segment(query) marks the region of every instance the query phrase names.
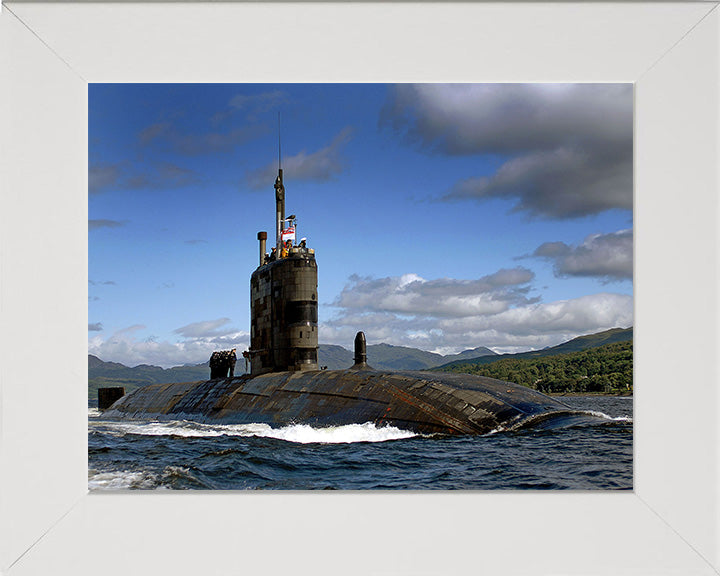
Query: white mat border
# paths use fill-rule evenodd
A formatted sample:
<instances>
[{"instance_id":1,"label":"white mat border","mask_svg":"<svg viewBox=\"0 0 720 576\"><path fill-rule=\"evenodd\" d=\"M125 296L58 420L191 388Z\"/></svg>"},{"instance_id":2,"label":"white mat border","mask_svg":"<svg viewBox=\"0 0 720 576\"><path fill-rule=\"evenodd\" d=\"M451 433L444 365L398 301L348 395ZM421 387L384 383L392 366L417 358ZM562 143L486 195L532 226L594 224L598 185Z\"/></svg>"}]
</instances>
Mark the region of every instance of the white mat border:
<instances>
[{"instance_id":1,"label":"white mat border","mask_svg":"<svg viewBox=\"0 0 720 576\"><path fill-rule=\"evenodd\" d=\"M232 573L259 570L265 573L449 574L471 568L514 574L713 574L718 566L717 330L717 164L707 159L718 151L718 12L715 3L618 4L383 4L7 4L1 17L2 78L10 81L2 101L2 253L0 257L2 448L0 566L10 574L70 573ZM476 493L454 494L85 494L87 452L85 431L87 284L87 81L360 81L636 81L636 494L584 494ZM45 363L54 366L53 378L24 378L25 366L37 362L38 329ZM687 259L683 277L666 277L667 256ZM679 340L697 363L691 370L672 359ZM686 401L676 401L678 378L686 382ZM668 226L677 232L672 243L663 240ZM691 205L687 218L677 215Z\"/></svg>"}]
</instances>

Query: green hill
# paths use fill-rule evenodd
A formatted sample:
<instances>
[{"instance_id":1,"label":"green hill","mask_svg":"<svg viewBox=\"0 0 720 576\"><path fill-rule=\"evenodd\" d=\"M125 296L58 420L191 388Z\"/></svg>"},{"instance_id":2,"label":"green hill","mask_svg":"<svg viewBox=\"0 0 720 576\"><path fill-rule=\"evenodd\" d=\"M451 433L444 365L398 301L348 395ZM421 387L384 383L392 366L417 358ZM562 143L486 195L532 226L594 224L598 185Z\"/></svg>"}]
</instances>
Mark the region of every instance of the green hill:
<instances>
[{"instance_id":1,"label":"green hill","mask_svg":"<svg viewBox=\"0 0 720 576\"><path fill-rule=\"evenodd\" d=\"M584 350L613 343L632 341L633 337L633 327L627 328L616 328L594 334L581 336L556 346L541 350L512 354L506 354L491 356L483 356L475 358L459 360L441 365L434 369L445 371L474 373L469 371L479 366L488 364L503 359L522 359L537 358Z\"/></svg>"},{"instance_id":2,"label":"green hill","mask_svg":"<svg viewBox=\"0 0 720 576\"><path fill-rule=\"evenodd\" d=\"M350 367L353 363L353 353L343 347L338 345L320 344L318 351L318 366L326 366L331 370L341 369Z\"/></svg>"},{"instance_id":3,"label":"green hill","mask_svg":"<svg viewBox=\"0 0 720 576\"><path fill-rule=\"evenodd\" d=\"M456 363L440 368L441 371L475 374L513 382L533 388L546 393L577 393L592 392L615 393L631 393L633 389L633 344L631 340L602 345L583 350L531 358L527 357L505 357L486 364L477 363L469 364Z\"/></svg>"}]
</instances>

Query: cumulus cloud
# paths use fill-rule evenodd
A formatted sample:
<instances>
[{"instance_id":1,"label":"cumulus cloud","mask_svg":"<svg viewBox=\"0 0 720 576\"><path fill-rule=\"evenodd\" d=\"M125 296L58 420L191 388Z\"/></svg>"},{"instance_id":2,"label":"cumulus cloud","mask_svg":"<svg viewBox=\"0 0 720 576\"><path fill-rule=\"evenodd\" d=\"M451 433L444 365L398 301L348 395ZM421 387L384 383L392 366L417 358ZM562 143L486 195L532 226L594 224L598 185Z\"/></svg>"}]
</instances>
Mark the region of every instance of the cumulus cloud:
<instances>
[{"instance_id":1,"label":"cumulus cloud","mask_svg":"<svg viewBox=\"0 0 720 576\"><path fill-rule=\"evenodd\" d=\"M494 84L434 85L402 85L395 87L382 113L381 123L394 128L409 142L426 150L452 155L490 156L507 158L494 174L471 175L452 186L443 197L444 200L481 200L493 197L504 197L516 201L515 210L545 218L560 219L584 216L612 209L630 209L632 205L632 86L625 84L582 84L564 85L542 84Z\"/></svg>"},{"instance_id":2,"label":"cumulus cloud","mask_svg":"<svg viewBox=\"0 0 720 576\"><path fill-rule=\"evenodd\" d=\"M608 281L631 280L633 273L633 231L628 229L608 234L596 234L588 236L579 246L571 246L561 242L547 242L538 247L531 256L546 259L553 262L555 275L559 277L571 276L582 277L596 277Z\"/></svg>"},{"instance_id":3,"label":"cumulus cloud","mask_svg":"<svg viewBox=\"0 0 720 576\"><path fill-rule=\"evenodd\" d=\"M198 322L179 328L175 332L182 337L176 342L160 341L153 337L139 338L137 333L146 327L141 325L135 325L119 330L106 339L99 335L89 338L88 352L106 361L114 361L130 366L142 364L156 365L166 368L186 364L197 364L206 362L214 350L237 348L240 352L249 346L249 332L228 328L224 330L218 329L228 323L227 318L214 321Z\"/></svg>"},{"instance_id":4,"label":"cumulus cloud","mask_svg":"<svg viewBox=\"0 0 720 576\"><path fill-rule=\"evenodd\" d=\"M495 273L476 280L425 280L413 274L381 279L353 277L334 303L338 310L338 314L320 326L320 337L322 342L351 346L355 332L364 330L370 343L385 343L416 347L445 354L484 345L498 352L511 352L552 346L575 337L633 323L633 297L625 294L601 293L568 300L545 303L527 296L533 273L523 267Z\"/></svg>"},{"instance_id":5,"label":"cumulus cloud","mask_svg":"<svg viewBox=\"0 0 720 576\"><path fill-rule=\"evenodd\" d=\"M104 228L114 228L121 227L127 223L124 221L120 221L108 219L88 219L88 226L90 231L99 229Z\"/></svg>"},{"instance_id":6,"label":"cumulus cloud","mask_svg":"<svg viewBox=\"0 0 720 576\"><path fill-rule=\"evenodd\" d=\"M343 148L352 137L352 130L349 126L338 133L328 145L314 152L310 153L303 151L293 156L282 158L283 168L296 181L327 181L338 175L344 169L344 163L341 154ZM274 182L277 171L277 163L271 163L261 169L249 173L247 178L248 184L252 189L261 189L268 186L268 182Z\"/></svg>"},{"instance_id":7,"label":"cumulus cloud","mask_svg":"<svg viewBox=\"0 0 720 576\"><path fill-rule=\"evenodd\" d=\"M511 341L516 338L543 336L550 334L575 334L587 331L596 331L621 325L632 325L632 296L608 293L601 293L577 298L547 303L538 303L512 308L493 316L470 316L454 321L451 326L445 319L439 324L440 328L450 328L456 332L473 334L494 332L498 334L504 334L504 341Z\"/></svg>"},{"instance_id":8,"label":"cumulus cloud","mask_svg":"<svg viewBox=\"0 0 720 576\"><path fill-rule=\"evenodd\" d=\"M529 269L521 268L497 271L499 272L474 280L461 280L444 278L435 280L426 280L414 274L376 279L353 275L333 305L345 309L385 312L409 315L428 315L436 317L456 317L471 314L488 314L501 312L512 305L528 302L527 293L530 289L527 285L535 276Z\"/></svg>"},{"instance_id":9,"label":"cumulus cloud","mask_svg":"<svg viewBox=\"0 0 720 576\"><path fill-rule=\"evenodd\" d=\"M88 326L88 331L101 331L103 330L102 323L89 323Z\"/></svg>"}]
</instances>

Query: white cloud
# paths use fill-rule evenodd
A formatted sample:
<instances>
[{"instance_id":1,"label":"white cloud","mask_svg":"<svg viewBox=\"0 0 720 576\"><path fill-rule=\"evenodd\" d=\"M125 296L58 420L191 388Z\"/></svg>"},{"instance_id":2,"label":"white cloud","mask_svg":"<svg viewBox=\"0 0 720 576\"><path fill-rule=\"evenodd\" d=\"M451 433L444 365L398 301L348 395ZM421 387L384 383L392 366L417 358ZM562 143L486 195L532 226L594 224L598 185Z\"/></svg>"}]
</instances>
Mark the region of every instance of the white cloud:
<instances>
[{"instance_id":1,"label":"white cloud","mask_svg":"<svg viewBox=\"0 0 720 576\"><path fill-rule=\"evenodd\" d=\"M520 338L546 337L551 334L574 334L592 332L619 326L628 326L632 324L632 297L628 295L605 293L601 293L577 298L547 303L538 303L513 308L492 316L470 316L451 322L442 319L438 327L455 333L492 334L502 335L506 342L513 342Z\"/></svg>"},{"instance_id":2,"label":"white cloud","mask_svg":"<svg viewBox=\"0 0 720 576\"><path fill-rule=\"evenodd\" d=\"M597 277L607 281L632 279L633 271L633 231L628 229L608 234L596 234L588 236L579 246L570 246L562 242L549 242L543 244L534 251L533 256L543 258L553 262L556 276L568 276Z\"/></svg>"},{"instance_id":3,"label":"white cloud","mask_svg":"<svg viewBox=\"0 0 720 576\"><path fill-rule=\"evenodd\" d=\"M426 315L438 317L456 317L471 314L496 314L515 304L530 302L527 296L529 289L527 285L534 277L533 273L525 268L518 267L513 269L504 269L490 275L474 280L462 280L445 278L433 280L426 280L414 274L376 279L353 275L333 305L345 309L384 312L409 315Z\"/></svg>"},{"instance_id":4,"label":"white cloud","mask_svg":"<svg viewBox=\"0 0 720 576\"><path fill-rule=\"evenodd\" d=\"M159 341L151 337L143 339L137 337L136 333L146 327L141 325L135 325L120 330L107 338L97 335L89 339L88 352L106 361L118 362L128 366L135 366L141 364L157 365L165 368L186 364L199 364L207 361L214 350L237 348L239 352L249 347L249 333L230 328L224 331L218 328L227 323L227 318L214 321L192 323L174 331L184 337L177 342Z\"/></svg>"},{"instance_id":5,"label":"white cloud","mask_svg":"<svg viewBox=\"0 0 720 576\"><path fill-rule=\"evenodd\" d=\"M377 279L353 277L333 305L340 309L335 317L323 323L320 328L320 341L350 347L356 331L364 331L370 343L385 343L416 347L445 354L485 345L499 352L536 349L554 345L578 336L617 327L627 327L633 325L633 298L625 294L600 293L567 300L545 303L527 297L528 287L524 285L534 278L529 270L517 268L510 270L503 270L476 280L456 280L452 279L426 280L411 274L396 277Z\"/></svg>"}]
</instances>

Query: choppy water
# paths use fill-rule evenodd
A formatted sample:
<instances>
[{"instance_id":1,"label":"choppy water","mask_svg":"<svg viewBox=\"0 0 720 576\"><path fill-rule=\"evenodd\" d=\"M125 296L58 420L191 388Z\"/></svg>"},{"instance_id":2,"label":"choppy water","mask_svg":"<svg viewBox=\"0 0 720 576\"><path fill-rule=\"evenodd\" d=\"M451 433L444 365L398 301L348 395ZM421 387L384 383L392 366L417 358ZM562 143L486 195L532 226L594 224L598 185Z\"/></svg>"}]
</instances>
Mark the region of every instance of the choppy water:
<instances>
[{"instance_id":1,"label":"choppy water","mask_svg":"<svg viewBox=\"0 0 720 576\"><path fill-rule=\"evenodd\" d=\"M125 489L414 489L632 489L632 398L587 396L562 398L569 406L606 416L597 424L549 430L502 431L483 436L423 436L389 427L377 428L371 423L320 429L299 425L274 429L264 424L236 425L211 425L188 422L126 421L122 422L104 421L96 409L89 409L89 459L88 482L90 490Z\"/></svg>"}]
</instances>

